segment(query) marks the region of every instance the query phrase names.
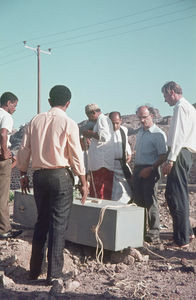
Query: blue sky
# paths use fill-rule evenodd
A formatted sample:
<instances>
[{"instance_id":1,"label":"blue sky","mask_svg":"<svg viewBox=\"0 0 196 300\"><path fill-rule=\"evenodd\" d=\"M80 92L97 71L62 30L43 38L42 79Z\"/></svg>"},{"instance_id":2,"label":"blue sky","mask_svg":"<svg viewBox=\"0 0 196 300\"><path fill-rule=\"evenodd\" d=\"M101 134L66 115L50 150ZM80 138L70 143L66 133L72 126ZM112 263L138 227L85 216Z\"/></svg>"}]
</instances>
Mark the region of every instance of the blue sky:
<instances>
[{"instance_id":1,"label":"blue sky","mask_svg":"<svg viewBox=\"0 0 196 300\"><path fill-rule=\"evenodd\" d=\"M42 50L52 49L51 55L41 54L41 111L49 110L48 99L49 90L56 84L65 84L71 89L72 93L71 103L67 112L70 117L79 122L85 119L84 106L89 103L97 103L105 114L115 109L120 111L122 115L135 113L136 108L140 105L148 103L159 109L162 116L171 115L173 110L164 101L160 91L163 84L167 81L174 80L182 86L185 97L192 103L196 103L196 0L190 0L67 0L0 0L0 23L1 27L0 40L0 94L6 91L10 91L16 94L19 99L17 110L13 116L15 128L29 121L37 112L37 57L34 51L24 48L23 41L26 40L28 45L34 48L40 45Z\"/></svg>"}]
</instances>

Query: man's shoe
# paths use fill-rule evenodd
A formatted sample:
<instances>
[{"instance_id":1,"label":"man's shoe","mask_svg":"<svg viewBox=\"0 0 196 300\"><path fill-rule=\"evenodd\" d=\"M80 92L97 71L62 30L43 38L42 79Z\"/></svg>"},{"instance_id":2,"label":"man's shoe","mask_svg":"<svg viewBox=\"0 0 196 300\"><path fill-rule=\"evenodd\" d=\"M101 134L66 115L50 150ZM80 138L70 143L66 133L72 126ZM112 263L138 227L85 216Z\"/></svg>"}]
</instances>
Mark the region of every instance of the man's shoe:
<instances>
[{"instance_id":1,"label":"man's shoe","mask_svg":"<svg viewBox=\"0 0 196 300\"><path fill-rule=\"evenodd\" d=\"M157 245L161 243L159 236L154 236L146 235L144 240L146 240L144 241L153 245Z\"/></svg>"},{"instance_id":2,"label":"man's shoe","mask_svg":"<svg viewBox=\"0 0 196 300\"><path fill-rule=\"evenodd\" d=\"M188 250L189 246L189 244L185 244L180 246L181 245L179 245L174 242L170 243L168 243L166 247L167 249L182 250Z\"/></svg>"},{"instance_id":3,"label":"man's shoe","mask_svg":"<svg viewBox=\"0 0 196 300\"><path fill-rule=\"evenodd\" d=\"M0 233L0 238L1 240L4 239L14 238L21 234L23 231L24 230L9 230L8 232L1 234Z\"/></svg>"}]
</instances>

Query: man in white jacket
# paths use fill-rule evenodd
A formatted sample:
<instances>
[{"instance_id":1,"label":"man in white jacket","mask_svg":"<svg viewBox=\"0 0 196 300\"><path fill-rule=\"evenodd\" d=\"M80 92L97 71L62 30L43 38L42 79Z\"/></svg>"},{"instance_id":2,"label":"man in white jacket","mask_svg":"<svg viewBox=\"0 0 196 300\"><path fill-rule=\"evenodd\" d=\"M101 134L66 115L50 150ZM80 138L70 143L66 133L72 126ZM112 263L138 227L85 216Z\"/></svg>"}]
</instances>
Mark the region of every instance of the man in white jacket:
<instances>
[{"instance_id":1,"label":"man in white jacket","mask_svg":"<svg viewBox=\"0 0 196 300\"><path fill-rule=\"evenodd\" d=\"M90 104L85 107L85 111L87 116L90 121L94 121L95 123L93 130L87 130L82 132L83 136L89 139L88 160L88 170L91 176L90 185L90 196L102 199L111 200L112 196L113 177L114 165L114 135L113 126L111 121L108 117L103 114L97 104Z\"/></svg>"}]
</instances>

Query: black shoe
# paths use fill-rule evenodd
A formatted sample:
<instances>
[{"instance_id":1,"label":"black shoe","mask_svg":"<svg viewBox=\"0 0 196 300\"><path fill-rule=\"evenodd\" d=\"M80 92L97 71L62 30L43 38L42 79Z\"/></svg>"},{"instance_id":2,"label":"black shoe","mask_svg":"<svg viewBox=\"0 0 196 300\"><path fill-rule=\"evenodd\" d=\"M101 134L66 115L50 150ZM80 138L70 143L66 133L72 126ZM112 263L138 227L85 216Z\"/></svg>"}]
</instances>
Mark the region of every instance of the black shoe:
<instances>
[{"instance_id":1,"label":"black shoe","mask_svg":"<svg viewBox=\"0 0 196 300\"><path fill-rule=\"evenodd\" d=\"M14 238L21 234L23 231L24 230L11 230L3 234L0 234L0 238L1 240L4 239Z\"/></svg>"},{"instance_id":2,"label":"black shoe","mask_svg":"<svg viewBox=\"0 0 196 300\"><path fill-rule=\"evenodd\" d=\"M148 243L153 244L151 245L156 245L161 243L159 236L154 236L146 235L144 240Z\"/></svg>"},{"instance_id":3,"label":"black shoe","mask_svg":"<svg viewBox=\"0 0 196 300\"><path fill-rule=\"evenodd\" d=\"M56 280L60 279L60 277L58 278L52 277L48 277L46 280L47 285L53 285L53 282Z\"/></svg>"}]
</instances>

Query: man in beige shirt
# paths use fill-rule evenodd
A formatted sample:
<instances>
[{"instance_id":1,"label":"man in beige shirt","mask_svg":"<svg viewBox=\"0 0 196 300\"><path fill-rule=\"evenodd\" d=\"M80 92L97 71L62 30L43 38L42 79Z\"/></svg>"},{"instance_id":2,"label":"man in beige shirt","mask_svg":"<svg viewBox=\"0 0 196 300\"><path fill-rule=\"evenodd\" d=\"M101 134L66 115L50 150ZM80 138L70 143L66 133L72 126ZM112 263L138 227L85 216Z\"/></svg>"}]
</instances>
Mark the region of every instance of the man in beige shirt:
<instances>
[{"instance_id":1,"label":"man in beige shirt","mask_svg":"<svg viewBox=\"0 0 196 300\"><path fill-rule=\"evenodd\" d=\"M48 262L47 283L51 285L53 278L61 278L63 265L63 253L65 238L65 233L68 223L73 197L73 181L69 167L71 167L74 173L79 177L81 184L80 190L82 195L81 201L84 205L88 192L85 176L85 171L82 151L79 138L79 130L77 124L64 113L70 104L71 94L69 89L62 85L58 85L51 88L49 102L52 108L47 112L41 113L35 116L28 125L25 132L22 143L17 155L17 165L21 173L21 184L22 192L26 193L29 189L27 171L30 160L32 157L32 168L34 169L33 180L34 195L38 213L37 223L35 225L32 247L32 251L30 263L30 279L36 279L40 276L44 255L45 245L48 237Z\"/></svg>"}]
</instances>

